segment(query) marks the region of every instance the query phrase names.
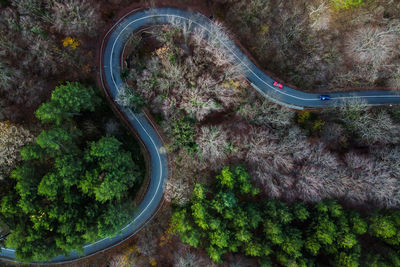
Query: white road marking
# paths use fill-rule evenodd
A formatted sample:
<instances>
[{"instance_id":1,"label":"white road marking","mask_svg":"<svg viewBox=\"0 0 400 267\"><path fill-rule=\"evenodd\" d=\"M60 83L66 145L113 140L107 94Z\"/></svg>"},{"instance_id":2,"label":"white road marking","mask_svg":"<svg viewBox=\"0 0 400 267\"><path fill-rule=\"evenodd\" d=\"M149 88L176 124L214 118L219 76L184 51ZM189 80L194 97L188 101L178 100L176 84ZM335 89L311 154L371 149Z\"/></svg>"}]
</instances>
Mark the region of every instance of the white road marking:
<instances>
[{"instance_id":1,"label":"white road marking","mask_svg":"<svg viewBox=\"0 0 400 267\"><path fill-rule=\"evenodd\" d=\"M285 92L274 87L268 83L260 77L230 48L227 44L217 37L218 41L225 46L225 47L242 65L246 67L249 72L250 72L262 82L269 87L274 91L287 96L297 99L305 101L313 101L320 100L317 98L304 98L293 95ZM212 34L211 31L197 22L188 18L177 15L167 14L158 14L154 15L148 15L137 19L132 21L125 26L121 31L117 38L118 39L123 31L132 24L144 19L158 17L169 17L182 19L195 24L209 33ZM400 97L399 95L372 95L370 96L351 96L335 97L331 97L331 99L336 99L357 98L373 98L377 97L384 98L396 97Z\"/></svg>"}]
</instances>

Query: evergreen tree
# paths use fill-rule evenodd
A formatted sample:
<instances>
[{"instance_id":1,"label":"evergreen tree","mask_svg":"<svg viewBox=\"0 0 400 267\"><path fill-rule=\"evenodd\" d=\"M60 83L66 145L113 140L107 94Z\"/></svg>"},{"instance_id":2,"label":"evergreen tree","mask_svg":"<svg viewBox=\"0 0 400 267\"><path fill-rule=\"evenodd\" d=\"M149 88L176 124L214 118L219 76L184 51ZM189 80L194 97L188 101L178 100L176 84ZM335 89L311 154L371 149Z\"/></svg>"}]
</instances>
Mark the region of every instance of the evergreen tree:
<instances>
[{"instance_id":1,"label":"evergreen tree","mask_svg":"<svg viewBox=\"0 0 400 267\"><path fill-rule=\"evenodd\" d=\"M122 148L122 143L113 137L104 137L97 141L85 142L83 133L78 128L73 116L94 110L98 100L92 89L84 87L78 83L67 83L56 88L51 97L51 101L42 105L36 113L45 125L46 129L39 134L34 144L27 146L21 150L22 164L11 173L11 177L16 181L15 189L1 199L0 212L10 227L10 234L6 241L6 246L15 248L17 258L24 261L44 261L61 254L67 254L72 250L82 251L83 245L87 242L91 242L117 233L121 226L129 220L133 212L133 207L127 199L127 193L137 182L141 173L131 154Z\"/></svg>"},{"instance_id":2,"label":"evergreen tree","mask_svg":"<svg viewBox=\"0 0 400 267\"><path fill-rule=\"evenodd\" d=\"M344 209L340 204L333 200L322 201L314 204L296 203L288 204L278 200L266 200L260 201L256 199L258 190L251 185L248 174L243 167L226 167L217 175L216 183L211 188L199 184L195 186L190 203L185 207L176 211L173 215L171 227L180 236L181 241L196 247L205 248L211 259L216 262L222 262L223 255L228 252L240 252L246 255L258 258L261 266L273 266L277 264L283 266L344 266L348 267L365 266L400 266L399 231L400 221L399 212L379 212L365 217L354 211ZM359 243L360 236L368 234L374 245L370 246L366 243Z\"/></svg>"}]
</instances>

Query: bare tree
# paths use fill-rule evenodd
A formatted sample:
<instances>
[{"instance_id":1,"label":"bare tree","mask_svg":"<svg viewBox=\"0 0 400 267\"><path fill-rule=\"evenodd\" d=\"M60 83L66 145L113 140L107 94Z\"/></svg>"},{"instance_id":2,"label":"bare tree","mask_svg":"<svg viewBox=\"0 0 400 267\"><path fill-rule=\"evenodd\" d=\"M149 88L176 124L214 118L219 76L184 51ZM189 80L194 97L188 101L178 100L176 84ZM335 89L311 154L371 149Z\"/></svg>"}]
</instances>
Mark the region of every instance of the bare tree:
<instances>
[{"instance_id":1,"label":"bare tree","mask_svg":"<svg viewBox=\"0 0 400 267\"><path fill-rule=\"evenodd\" d=\"M185 150L181 150L178 157L185 157L179 161L174 164L175 169L176 169L166 182L164 192L164 197L167 202L171 202L179 206L183 206L189 202L191 189L194 187L191 185L189 177L192 175L194 170L186 168L185 163L189 163L192 159L188 158L184 153Z\"/></svg>"},{"instance_id":2,"label":"bare tree","mask_svg":"<svg viewBox=\"0 0 400 267\"><path fill-rule=\"evenodd\" d=\"M2 63L0 61L0 91L4 91L12 87L16 84L16 81L21 80L22 76L22 72L21 71L7 65L8 64Z\"/></svg>"},{"instance_id":3,"label":"bare tree","mask_svg":"<svg viewBox=\"0 0 400 267\"><path fill-rule=\"evenodd\" d=\"M55 43L50 39L42 39L40 38L35 40L28 46L29 52L23 62L26 68L31 68L41 75L48 75L57 73L60 69L60 64L57 52L57 47Z\"/></svg>"},{"instance_id":4,"label":"bare tree","mask_svg":"<svg viewBox=\"0 0 400 267\"><path fill-rule=\"evenodd\" d=\"M136 267L149 266L148 262L145 257L140 256L132 247L128 247L127 249L123 250L121 254L117 254L113 256L112 257L107 263L106 267Z\"/></svg>"},{"instance_id":5,"label":"bare tree","mask_svg":"<svg viewBox=\"0 0 400 267\"><path fill-rule=\"evenodd\" d=\"M58 0L54 2L53 11L54 27L61 32L67 35L78 35L87 33L92 36L97 34L97 29L101 23L101 19L98 5L92 2L76 0L64 0L62 1Z\"/></svg>"},{"instance_id":6,"label":"bare tree","mask_svg":"<svg viewBox=\"0 0 400 267\"><path fill-rule=\"evenodd\" d=\"M348 35L346 43L346 54L354 60L360 63L364 64L366 63L379 65L391 59L398 51L397 45L399 42L400 24L391 24L388 28L376 27L371 25L360 28Z\"/></svg>"},{"instance_id":7,"label":"bare tree","mask_svg":"<svg viewBox=\"0 0 400 267\"><path fill-rule=\"evenodd\" d=\"M123 85L118 90L116 101L118 104L126 108L128 108L135 112L139 112L144 102L142 98L130 87Z\"/></svg>"},{"instance_id":8,"label":"bare tree","mask_svg":"<svg viewBox=\"0 0 400 267\"><path fill-rule=\"evenodd\" d=\"M329 146L333 148L335 148L340 147L340 143L346 141L347 139L342 125L337 123L327 122L324 126L322 130L321 137L324 142Z\"/></svg>"},{"instance_id":9,"label":"bare tree","mask_svg":"<svg viewBox=\"0 0 400 267\"><path fill-rule=\"evenodd\" d=\"M108 265L106 266L113 267L127 267L132 265L128 265L128 261L127 263L126 258L124 255L117 254L112 257L111 260L108 261Z\"/></svg>"},{"instance_id":10,"label":"bare tree","mask_svg":"<svg viewBox=\"0 0 400 267\"><path fill-rule=\"evenodd\" d=\"M200 253L202 252L198 249L194 249L185 244L179 243L178 247L175 251L174 255L173 264L174 267L197 267L201 266L208 267L212 267L216 266L205 253Z\"/></svg>"},{"instance_id":11,"label":"bare tree","mask_svg":"<svg viewBox=\"0 0 400 267\"><path fill-rule=\"evenodd\" d=\"M160 41L164 42L163 46L155 51L155 56L145 62L146 68L134 78L140 95L144 97L152 106L155 111L164 113L165 118L169 118L175 109L183 109L186 114L200 121L215 111L221 111L227 108L233 108L241 102L242 92L239 87L242 84L233 80L234 74L236 68L231 68L232 64L228 61L202 39L198 42L196 40L196 34L191 34L192 27L185 21L175 18L171 21L175 27L165 26L151 29L150 33L156 36ZM184 48L181 43L182 37L193 50L190 56L184 56L188 47ZM174 28L178 26L184 28L184 34L180 29ZM215 29L212 31L224 36ZM221 56L221 60L215 58ZM222 57L224 61L221 63Z\"/></svg>"},{"instance_id":12,"label":"bare tree","mask_svg":"<svg viewBox=\"0 0 400 267\"><path fill-rule=\"evenodd\" d=\"M348 173L351 183L347 188L354 195L358 195L357 200L368 201L375 204L377 206L390 208L397 207L400 203L400 198L397 193L400 185L400 181L398 178L400 174L400 162L398 158L400 152L399 147L396 146L391 149L378 147L379 148L372 148L370 153L366 155L362 155L352 152L349 153L346 157L346 161L348 169Z\"/></svg>"},{"instance_id":13,"label":"bare tree","mask_svg":"<svg viewBox=\"0 0 400 267\"><path fill-rule=\"evenodd\" d=\"M34 141L33 135L26 129L20 126L11 123L6 121L7 122L0 122L0 180L5 179L17 165L21 161L20 152L23 146Z\"/></svg>"},{"instance_id":14,"label":"bare tree","mask_svg":"<svg viewBox=\"0 0 400 267\"><path fill-rule=\"evenodd\" d=\"M328 4L324 1L320 2L322 3L318 3L316 7L315 7L311 5L309 7L309 17L312 22L310 25L311 28L317 31L323 30L327 30L329 28L331 20L330 8Z\"/></svg>"},{"instance_id":15,"label":"bare tree","mask_svg":"<svg viewBox=\"0 0 400 267\"><path fill-rule=\"evenodd\" d=\"M181 107L189 114L195 118L199 121L203 120L206 116L215 111L221 110L221 108L216 101L209 96L204 92L201 91L202 88L196 87L194 88L187 88L186 92L182 96L181 103Z\"/></svg>"},{"instance_id":16,"label":"bare tree","mask_svg":"<svg viewBox=\"0 0 400 267\"><path fill-rule=\"evenodd\" d=\"M385 144L397 143L400 139L399 135L400 131L400 125L395 124L385 110L373 109L368 109L365 102L355 99L346 101L339 109L339 119L344 123L346 127L351 133L356 135L361 143L369 145L378 143Z\"/></svg>"},{"instance_id":17,"label":"bare tree","mask_svg":"<svg viewBox=\"0 0 400 267\"><path fill-rule=\"evenodd\" d=\"M21 0L19 1L13 1L12 3L17 9L20 14L28 14L40 19L45 20L43 21L48 22L52 23L53 19L49 13L45 8L46 4L47 1L43 0Z\"/></svg>"},{"instance_id":18,"label":"bare tree","mask_svg":"<svg viewBox=\"0 0 400 267\"><path fill-rule=\"evenodd\" d=\"M389 87L396 90L396 92L399 92L400 88L400 65L399 67L398 65L393 74L393 76L388 82L388 87Z\"/></svg>"},{"instance_id":19,"label":"bare tree","mask_svg":"<svg viewBox=\"0 0 400 267\"><path fill-rule=\"evenodd\" d=\"M245 104L241 105L237 112L250 122L260 125L264 125L272 127L276 129L283 129L288 127L292 124L295 113L292 110L271 102L265 99L261 99L254 94L249 92L249 96ZM251 88L250 90L255 90Z\"/></svg>"},{"instance_id":20,"label":"bare tree","mask_svg":"<svg viewBox=\"0 0 400 267\"><path fill-rule=\"evenodd\" d=\"M197 143L201 151L202 158L207 161L212 163L214 169L220 168L219 164L224 164L224 160L227 156L227 152L226 148L228 143L227 133L221 126L217 127L208 126L204 126L200 128L199 136L197 139Z\"/></svg>"}]
</instances>

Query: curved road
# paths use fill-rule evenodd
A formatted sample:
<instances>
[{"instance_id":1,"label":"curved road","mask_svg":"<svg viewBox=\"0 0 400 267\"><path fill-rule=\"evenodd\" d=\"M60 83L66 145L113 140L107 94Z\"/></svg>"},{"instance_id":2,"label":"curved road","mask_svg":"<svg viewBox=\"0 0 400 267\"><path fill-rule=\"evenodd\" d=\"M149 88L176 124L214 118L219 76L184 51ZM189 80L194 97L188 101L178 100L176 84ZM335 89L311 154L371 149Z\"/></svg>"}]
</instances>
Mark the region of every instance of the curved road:
<instances>
[{"instance_id":1,"label":"curved road","mask_svg":"<svg viewBox=\"0 0 400 267\"><path fill-rule=\"evenodd\" d=\"M319 94L307 93L285 86L280 90L271 84L275 81L259 69L248 58L216 25L205 16L187 11L171 8L155 8L155 9L140 11L134 10L127 14L116 23L105 36L109 38L103 48L104 39L102 45L103 59L104 65L100 64L101 80L108 95L115 99L119 90L124 84L120 76L121 72L121 57L124 46L130 34L144 26L169 23L186 28L191 31L196 31L203 34L204 39L223 47L233 64L240 65L244 75L251 85L264 96L278 103L294 108L301 109L305 107L320 108L343 104L347 100L360 99L371 105L400 104L400 97L397 93L390 91L361 91L329 93L331 100L325 101L319 100ZM130 223L124 227L117 236L100 240L94 243L85 245L83 255L73 252L66 256L58 256L47 263L62 263L69 262L104 251L119 244L139 231L152 217L156 212L163 195L164 183L168 173L168 164L166 155L161 152L162 142L160 137L144 114L135 114L130 110L119 107L136 131L144 144L150 156L150 184L143 200L140 204ZM14 249L1 248L0 257L7 260L15 259Z\"/></svg>"}]
</instances>

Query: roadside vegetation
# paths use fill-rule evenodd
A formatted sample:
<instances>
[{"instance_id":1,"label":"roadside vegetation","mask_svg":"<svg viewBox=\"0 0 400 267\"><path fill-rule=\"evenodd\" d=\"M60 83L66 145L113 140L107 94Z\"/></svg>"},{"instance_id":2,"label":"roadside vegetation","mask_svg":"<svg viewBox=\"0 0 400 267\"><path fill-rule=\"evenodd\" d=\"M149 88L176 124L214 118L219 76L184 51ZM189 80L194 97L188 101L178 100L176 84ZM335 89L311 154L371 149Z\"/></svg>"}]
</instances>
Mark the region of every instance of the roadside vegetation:
<instances>
[{"instance_id":1,"label":"roadside vegetation","mask_svg":"<svg viewBox=\"0 0 400 267\"><path fill-rule=\"evenodd\" d=\"M172 175L166 183L165 199L171 203L173 211L172 228L164 227L162 233L152 237L153 242L158 243L150 256L126 252L134 259L141 259L150 264L154 262L179 266L177 262L164 255L172 252L167 247L182 247L174 234L178 234L182 242L202 249L186 248L187 254L180 256L179 260L218 266L221 259L225 265L240 262L254 267L256 258L262 264L270 263L285 266L296 263L301 266L311 266L312 262L336 266L370 266L386 264L390 266L398 260L397 245L390 247L382 236L372 232L373 218L377 217L383 225L396 217L400 202L398 194L400 172L399 150L400 122L397 108L384 109L370 108L360 101L350 101L342 107L318 112L306 111L296 112L262 99L240 76L240 66L233 66L226 62L220 63L220 54L226 54L224 50L211 48L194 33L179 30L172 26L162 26L147 31L142 44L127 54L123 78L153 114L170 141L166 145L172 159ZM225 186L215 184L215 178L222 168L234 164L241 164L246 169L245 176L258 192L256 196L243 195L238 184L236 203L233 198L218 198L220 191L212 191ZM218 201L229 206L234 203L243 208L247 207L247 200L257 202L263 222L253 229L232 228L234 223L228 220L246 219L249 215L244 214L230 218L216 206ZM278 222L263 205L276 205L277 210L282 209L292 216L288 223ZM320 233L331 241L313 239L307 234L315 231L318 224L335 224L329 233ZM277 241L264 237L267 217L271 222L271 227L285 229ZM307 211L307 218L301 223L294 214L299 205ZM198 188L200 183L205 191L203 199L198 201L193 196ZM352 223L359 218L363 230L354 230ZM252 238L238 241L239 236L245 233ZM329 208L341 210L337 216L330 213ZM341 231L336 227L340 222L345 230ZM139 39L144 35L132 37L132 41ZM237 209L232 214L241 214ZM380 250L388 252L381 255ZM213 235L204 235L211 231ZM376 249L369 244L376 244Z\"/></svg>"},{"instance_id":2,"label":"roadside vegetation","mask_svg":"<svg viewBox=\"0 0 400 267\"><path fill-rule=\"evenodd\" d=\"M202 32L191 33L188 26L172 20L172 26L153 27L131 37L121 77L126 81L117 98L117 103L137 113L146 106L168 139L165 145L171 163L170 176L165 186L166 204L160 214L124 248L106 256L94 266L311 266L315 263L327 266L399 266L400 150L400 108L370 108L360 101L349 101L344 107L329 110L296 112L265 100L242 78L243 70L240 65L231 64L229 53L219 46L216 37L204 42ZM104 100L87 84L94 84L96 71L94 59L97 37L106 21L113 19L118 10L135 1L123 0L104 1L38 0L0 1L0 243L16 248L18 257L23 260L44 260L74 249L80 251L84 243L115 234L133 212L133 200L143 177L144 165L138 145L115 119ZM221 21L256 60L258 64L286 82L308 91L333 91L351 88L386 87L400 89L400 6L396 1L330 0L297 1L225 0L202 1L182 0L177 5L207 5L216 22ZM151 7L160 1L147 1Z\"/></svg>"},{"instance_id":3,"label":"roadside vegetation","mask_svg":"<svg viewBox=\"0 0 400 267\"><path fill-rule=\"evenodd\" d=\"M384 87L394 89L400 89L399 79L400 5L395 1L331 0L315 0L263 1L259 0L241 1L230 0L214 4L215 12L219 19L227 23L240 40L263 68L271 72L284 81L304 90L326 92L340 89Z\"/></svg>"},{"instance_id":4,"label":"roadside vegetation","mask_svg":"<svg viewBox=\"0 0 400 267\"><path fill-rule=\"evenodd\" d=\"M99 8L107 2L85 1L22 0L18 1L0 1L0 245L16 248L18 258L25 261L49 259L56 255L67 253L73 249L80 251L84 243L115 234L133 213L133 202L144 175L144 162L138 145L113 115L105 100L91 87L95 82L95 53L96 43L105 21L110 19L108 11ZM65 80L82 81L69 83Z\"/></svg>"},{"instance_id":5,"label":"roadside vegetation","mask_svg":"<svg viewBox=\"0 0 400 267\"><path fill-rule=\"evenodd\" d=\"M95 54L93 41L98 34L103 22L98 4L87 1L70 0L66 1L34 0L22 0L20 1L5 1L1 3L0 14L0 119L5 118L14 122L23 122L29 124L33 119L33 112L50 94L59 81L72 80L84 80L90 77Z\"/></svg>"},{"instance_id":6,"label":"roadside vegetation","mask_svg":"<svg viewBox=\"0 0 400 267\"><path fill-rule=\"evenodd\" d=\"M120 227L129 221L133 212L132 200L144 174L140 154L132 155L132 149L125 146L116 137L106 133L107 130L88 124L88 118L102 114L99 104L106 105L92 89L77 83L67 83L57 87L53 92L50 101L42 104L35 113L42 124L43 129L33 142L23 147L20 151L22 162L10 175L13 180L7 180L9 190L1 193L0 217L8 226L10 233L5 243L7 247L15 248L18 259L26 261L44 261L61 254L66 254L72 250L81 251L84 244L115 234L119 231Z\"/></svg>"},{"instance_id":7,"label":"roadside vegetation","mask_svg":"<svg viewBox=\"0 0 400 267\"><path fill-rule=\"evenodd\" d=\"M398 178L400 173L399 148L400 125L397 109L370 109L362 102L350 101L340 108L318 112L302 111L297 113L260 98L254 91L238 74L239 68L220 61L218 55L226 52L209 47L194 34L185 38L185 33L170 26L153 29L149 34L147 48L152 45L153 53L139 49L128 70L125 79L155 115L170 140L168 148L172 153L175 167L181 178L167 182L167 197L175 198L180 204L188 199L187 188L193 188L195 173L210 173L219 169L231 162L245 163L254 181L268 196L288 200L318 201L331 198L339 199L353 206L398 208L400 203L398 192L400 186ZM169 189L175 192L170 195Z\"/></svg>"}]
</instances>

